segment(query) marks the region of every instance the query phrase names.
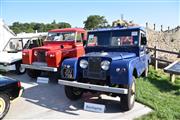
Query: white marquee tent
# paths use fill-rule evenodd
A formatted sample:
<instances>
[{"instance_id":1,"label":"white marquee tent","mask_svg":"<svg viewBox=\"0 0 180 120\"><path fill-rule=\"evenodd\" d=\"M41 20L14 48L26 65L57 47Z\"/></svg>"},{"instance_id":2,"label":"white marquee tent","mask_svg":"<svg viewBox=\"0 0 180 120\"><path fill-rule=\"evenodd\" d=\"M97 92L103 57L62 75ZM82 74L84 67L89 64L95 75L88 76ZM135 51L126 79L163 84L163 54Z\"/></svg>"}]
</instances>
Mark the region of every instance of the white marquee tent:
<instances>
[{"instance_id":1,"label":"white marquee tent","mask_svg":"<svg viewBox=\"0 0 180 120\"><path fill-rule=\"evenodd\" d=\"M8 24L7 26L1 17L0 19L0 51L2 51L4 47L10 38L17 36L16 35L11 29L10 31L10 27L9 29Z\"/></svg>"}]
</instances>

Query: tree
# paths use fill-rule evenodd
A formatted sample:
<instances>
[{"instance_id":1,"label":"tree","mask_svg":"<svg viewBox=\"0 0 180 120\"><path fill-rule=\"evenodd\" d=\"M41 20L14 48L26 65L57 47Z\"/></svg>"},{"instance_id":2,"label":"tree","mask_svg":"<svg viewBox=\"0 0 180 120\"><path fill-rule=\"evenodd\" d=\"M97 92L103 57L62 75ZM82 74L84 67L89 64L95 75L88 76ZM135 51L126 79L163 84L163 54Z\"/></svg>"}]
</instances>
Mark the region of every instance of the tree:
<instances>
[{"instance_id":1,"label":"tree","mask_svg":"<svg viewBox=\"0 0 180 120\"><path fill-rule=\"evenodd\" d=\"M40 23L30 22L32 23L24 23L14 22L10 28L11 29L17 34L23 32L29 33L31 32L35 32L37 30L39 32L47 32L48 30L62 28L69 28L72 26L68 23L64 22L56 23L55 19L53 22L49 24L48 22L48 24Z\"/></svg>"},{"instance_id":2,"label":"tree","mask_svg":"<svg viewBox=\"0 0 180 120\"><path fill-rule=\"evenodd\" d=\"M10 30L11 29L15 32L13 33L17 33L21 32L21 24L18 22L14 22L12 26L10 26Z\"/></svg>"},{"instance_id":3,"label":"tree","mask_svg":"<svg viewBox=\"0 0 180 120\"><path fill-rule=\"evenodd\" d=\"M56 21L54 19L53 22L50 24L56 24Z\"/></svg>"},{"instance_id":4,"label":"tree","mask_svg":"<svg viewBox=\"0 0 180 120\"><path fill-rule=\"evenodd\" d=\"M58 28L71 28L71 25L68 23L64 22L60 22L58 25Z\"/></svg>"},{"instance_id":5,"label":"tree","mask_svg":"<svg viewBox=\"0 0 180 120\"><path fill-rule=\"evenodd\" d=\"M108 23L104 16L95 15L91 15L89 16L88 16L86 21L84 21L85 27L87 29L91 29L98 28L107 27L107 23Z\"/></svg>"}]
</instances>

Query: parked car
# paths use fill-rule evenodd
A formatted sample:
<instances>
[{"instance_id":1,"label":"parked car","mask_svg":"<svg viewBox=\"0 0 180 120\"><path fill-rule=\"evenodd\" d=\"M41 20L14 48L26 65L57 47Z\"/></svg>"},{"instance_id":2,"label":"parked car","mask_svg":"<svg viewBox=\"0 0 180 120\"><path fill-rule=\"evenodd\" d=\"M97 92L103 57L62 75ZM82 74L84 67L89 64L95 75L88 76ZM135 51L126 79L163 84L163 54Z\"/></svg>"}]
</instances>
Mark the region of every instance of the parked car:
<instances>
[{"instance_id":1,"label":"parked car","mask_svg":"<svg viewBox=\"0 0 180 120\"><path fill-rule=\"evenodd\" d=\"M62 80L59 80L58 83L64 85L65 93L68 98L72 100L76 100L80 98L84 92L102 92L106 93L111 96L118 96L121 98L120 103L120 107L124 110L130 110L134 105L136 89L136 82L135 78L142 76L147 76L149 61L150 63L150 56L146 52L146 43L147 43L145 30L141 27L137 27L133 26L133 27L121 27L101 29L94 30L88 32L88 41L87 46L85 49L85 55L78 58L71 58L64 60L62 64L61 71Z\"/></svg>"},{"instance_id":2,"label":"parked car","mask_svg":"<svg viewBox=\"0 0 180 120\"><path fill-rule=\"evenodd\" d=\"M40 76L41 72L43 71L51 73L56 73L60 73L60 69L62 61L65 59L75 57L79 57L83 55L84 55L84 50L83 41L86 40L86 32L84 29L80 28L65 28L63 29L58 29L50 30L46 39L44 42L44 45L41 47L36 47L32 49L28 50L25 49L23 52L23 66L27 69L27 73L30 77L35 78L39 76ZM53 75L51 74L53 76L54 74Z\"/></svg>"},{"instance_id":3,"label":"parked car","mask_svg":"<svg viewBox=\"0 0 180 120\"><path fill-rule=\"evenodd\" d=\"M1 119L6 115L9 110L10 106L10 101L13 100L18 97L22 94L23 89L21 85L20 81L15 80L11 78L3 76L0 75L0 119Z\"/></svg>"},{"instance_id":4,"label":"parked car","mask_svg":"<svg viewBox=\"0 0 180 120\"><path fill-rule=\"evenodd\" d=\"M24 69L21 65L22 61L22 50L25 49L30 49L34 47L42 46L43 41L43 37L46 37L44 36L35 36L31 37L19 37L11 38L6 45L2 52L0 52L0 71L8 72L10 71L14 71L18 74L22 74L25 73L25 67Z\"/></svg>"}]
</instances>

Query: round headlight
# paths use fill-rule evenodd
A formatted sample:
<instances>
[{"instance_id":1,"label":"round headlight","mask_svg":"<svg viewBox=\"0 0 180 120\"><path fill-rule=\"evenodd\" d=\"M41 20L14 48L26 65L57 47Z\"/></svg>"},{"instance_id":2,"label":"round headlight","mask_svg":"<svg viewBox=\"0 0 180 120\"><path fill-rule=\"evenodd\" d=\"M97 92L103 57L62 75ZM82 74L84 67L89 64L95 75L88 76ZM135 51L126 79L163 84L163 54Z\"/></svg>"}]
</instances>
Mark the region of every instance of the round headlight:
<instances>
[{"instance_id":1,"label":"round headlight","mask_svg":"<svg viewBox=\"0 0 180 120\"><path fill-rule=\"evenodd\" d=\"M80 67L84 69L88 67L88 61L83 59L80 61Z\"/></svg>"},{"instance_id":2,"label":"round headlight","mask_svg":"<svg viewBox=\"0 0 180 120\"><path fill-rule=\"evenodd\" d=\"M50 54L49 56L52 58L53 57L55 57L55 54Z\"/></svg>"},{"instance_id":3,"label":"round headlight","mask_svg":"<svg viewBox=\"0 0 180 120\"><path fill-rule=\"evenodd\" d=\"M108 70L110 65L110 62L106 60L105 60L101 62L101 68L104 70Z\"/></svg>"}]
</instances>

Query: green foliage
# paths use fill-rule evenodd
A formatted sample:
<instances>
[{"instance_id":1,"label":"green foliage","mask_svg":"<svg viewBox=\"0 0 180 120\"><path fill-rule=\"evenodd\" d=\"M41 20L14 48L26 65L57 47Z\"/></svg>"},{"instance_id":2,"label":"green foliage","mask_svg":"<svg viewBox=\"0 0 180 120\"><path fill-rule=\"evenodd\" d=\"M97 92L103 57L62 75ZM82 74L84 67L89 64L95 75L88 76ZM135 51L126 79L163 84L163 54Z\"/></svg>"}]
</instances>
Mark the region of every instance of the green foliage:
<instances>
[{"instance_id":1,"label":"green foliage","mask_svg":"<svg viewBox=\"0 0 180 120\"><path fill-rule=\"evenodd\" d=\"M37 30L39 32L47 32L48 30L62 28L71 28L71 25L69 23L63 22L56 23L55 19L53 22L49 24L48 22L48 24L40 23L33 23L35 22L29 23L24 23L14 22L10 28L11 29L17 34L18 33L24 32L28 33L35 32Z\"/></svg>"},{"instance_id":2,"label":"green foliage","mask_svg":"<svg viewBox=\"0 0 180 120\"><path fill-rule=\"evenodd\" d=\"M178 76L176 79L176 83L171 83L169 80L169 75L165 73L161 70L156 71L151 67L150 66L150 71L147 78L141 78L137 79L137 91L136 100L152 108L153 110L153 112L138 119L146 120L153 119L151 120L156 120L160 119L167 120L180 119L180 85L179 83L180 79Z\"/></svg>"},{"instance_id":3,"label":"green foliage","mask_svg":"<svg viewBox=\"0 0 180 120\"><path fill-rule=\"evenodd\" d=\"M95 15L91 15L89 16L88 16L86 21L84 21L85 27L85 28L91 30L89 29L100 28L110 26L106 23L108 23L104 16Z\"/></svg>"}]
</instances>

